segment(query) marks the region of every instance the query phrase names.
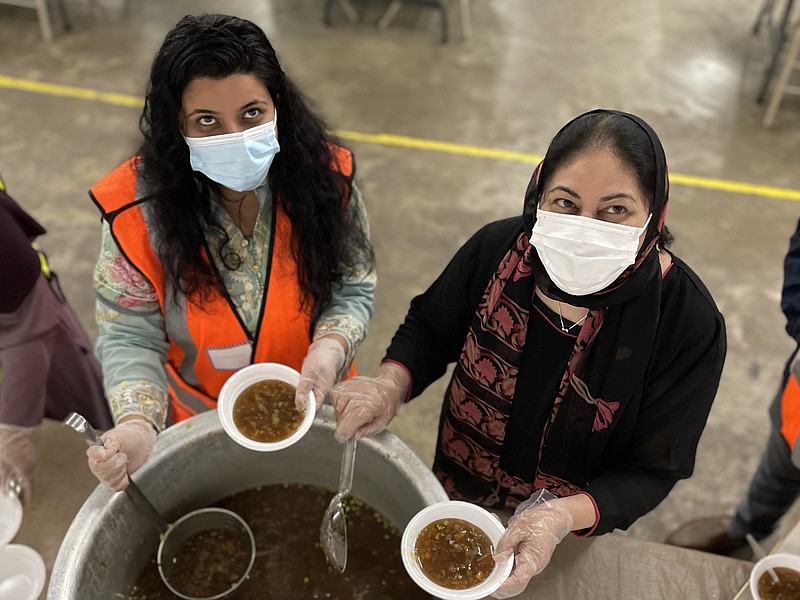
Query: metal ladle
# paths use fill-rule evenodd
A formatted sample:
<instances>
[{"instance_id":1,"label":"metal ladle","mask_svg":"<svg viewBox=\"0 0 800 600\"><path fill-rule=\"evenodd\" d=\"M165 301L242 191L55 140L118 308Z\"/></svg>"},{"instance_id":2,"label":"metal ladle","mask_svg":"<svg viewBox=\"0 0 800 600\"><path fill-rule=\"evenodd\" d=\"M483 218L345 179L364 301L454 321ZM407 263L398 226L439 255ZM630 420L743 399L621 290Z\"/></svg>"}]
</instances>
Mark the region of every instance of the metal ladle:
<instances>
[{"instance_id":1,"label":"metal ladle","mask_svg":"<svg viewBox=\"0 0 800 600\"><path fill-rule=\"evenodd\" d=\"M324 514L320 529L320 540L327 562L341 573L345 570L347 559L347 535L345 513L345 509L343 505L343 500L350 491L352 484L355 458L356 440L354 436L345 442L340 472L339 489L332 499Z\"/></svg>"},{"instance_id":2,"label":"metal ladle","mask_svg":"<svg viewBox=\"0 0 800 600\"><path fill-rule=\"evenodd\" d=\"M163 582L172 593L184 600L221 600L228 597L248 578L255 559L255 540L251 529L241 517L231 511L220 508L204 508L190 512L171 524L167 522L144 495L129 474L129 485L124 489L136 507L148 518L158 531L160 536L157 559L159 573ZM173 584L180 549L187 540L198 533L221 530L234 535L240 542L244 548L249 548L247 567L239 579L223 592L210 596L199 597L188 595L175 588ZM73 411L65 418L64 423L82 435L88 445L103 445L103 441L85 418Z\"/></svg>"}]
</instances>

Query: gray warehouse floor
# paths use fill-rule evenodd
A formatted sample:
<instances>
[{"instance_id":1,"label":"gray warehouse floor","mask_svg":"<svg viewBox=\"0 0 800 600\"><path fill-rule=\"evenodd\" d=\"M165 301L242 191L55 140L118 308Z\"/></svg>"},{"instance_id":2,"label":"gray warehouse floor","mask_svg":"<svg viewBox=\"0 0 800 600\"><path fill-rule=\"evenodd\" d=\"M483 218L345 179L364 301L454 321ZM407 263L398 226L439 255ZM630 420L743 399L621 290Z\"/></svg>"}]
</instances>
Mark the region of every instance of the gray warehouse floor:
<instances>
[{"instance_id":1,"label":"gray warehouse floor","mask_svg":"<svg viewBox=\"0 0 800 600\"><path fill-rule=\"evenodd\" d=\"M612 2L509 0L471 0L472 37L461 39L456 1L452 3L451 42L440 44L437 14L416 6L404 6L384 32L375 27L389 0L353 0L363 19L354 25L335 4L332 28L322 23L322 0L169 0L64 0L73 29L66 33L54 9L55 41L43 43L34 10L0 5L0 168L13 196L50 230L41 242L86 328L95 335L91 274L99 247L99 217L87 194L90 185L137 150L138 120L150 63L167 30L186 13L227 12L254 20L266 30L289 73L357 156L359 181L369 210L379 278L375 315L357 360L363 373L372 374L413 296L426 288L457 249L482 223L518 213L533 166L561 125L580 112L600 106L637 113L650 122L664 141L673 181L668 223L677 238L673 248L704 280L727 319L729 350L719 393L700 446L694 477L678 484L664 503L629 529L630 535L659 542L682 519L730 511L747 485L768 430L767 408L792 345L779 305L783 257L800 213L800 99L786 99L771 130L761 126L764 107L755 102L765 67L768 43L765 31L752 34L759 3L743 0L616 0ZM443 379L403 410L391 427L428 463L432 460L439 405L447 381Z\"/></svg>"}]
</instances>

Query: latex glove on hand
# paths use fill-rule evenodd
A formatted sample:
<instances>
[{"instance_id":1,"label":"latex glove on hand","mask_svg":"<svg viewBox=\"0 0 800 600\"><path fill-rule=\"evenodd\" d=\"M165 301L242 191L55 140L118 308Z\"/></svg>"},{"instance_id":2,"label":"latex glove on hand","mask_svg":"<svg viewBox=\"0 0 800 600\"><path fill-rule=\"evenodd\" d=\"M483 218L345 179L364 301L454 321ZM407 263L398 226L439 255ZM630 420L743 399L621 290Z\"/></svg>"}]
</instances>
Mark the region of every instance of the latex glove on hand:
<instances>
[{"instance_id":1,"label":"latex glove on hand","mask_svg":"<svg viewBox=\"0 0 800 600\"><path fill-rule=\"evenodd\" d=\"M376 377L353 377L335 386L330 394L338 422L335 436L338 441L343 442L353 437L359 438L376 434L385 429L397 413L400 406L407 396L411 378L407 370L396 363L384 362L378 369Z\"/></svg>"},{"instance_id":2,"label":"latex glove on hand","mask_svg":"<svg viewBox=\"0 0 800 600\"><path fill-rule=\"evenodd\" d=\"M101 435L104 446L90 446L87 451L88 463L91 470L98 479L114 491L124 490L129 484L128 474L133 472L143 464L154 446L156 436L156 432L152 424L144 418L131 418L120 423L114 428Z\"/></svg>"},{"instance_id":3,"label":"latex glove on hand","mask_svg":"<svg viewBox=\"0 0 800 600\"><path fill-rule=\"evenodd\" d=\"M508 527L496 545L493 557L497 563L503 562L513 554L515 562L514 567L509 577L491 596L500 599L513 597L524 591L530 580L546 567L558 543L573 529L573 515L559 498L548 501L531 504L521 503L508 523Z\"/></svg>"},{"instance_id":4,"label":"latex glove on hand","mask_svg":"<svg viewBox=\"0 0 800 600\"><path fill-rule=\"evenodd\" d=\"M19 495L28 503L31 498L31 474L36 462L36 451L30 439L30 434L33 428L12 425L0 424L0 493L10 491ZM19 487L20 493L16 492Z\"/></svg>"},{"instance_id":5,"label":"latex glove on hand","mask_svg":"<svg viewBox=\"0 0 800 600\"><path fill-rule=\"evenodd\" d=\"M310 346L302 364L299 381L296 390L295 402L298 409L304 409L310 392L314 392L317 410L321 407L325 399L336 382L339 374L344 365L346 354L344 346L334 336L324 336L313 342Z\"/></svg>"}]
</instances>

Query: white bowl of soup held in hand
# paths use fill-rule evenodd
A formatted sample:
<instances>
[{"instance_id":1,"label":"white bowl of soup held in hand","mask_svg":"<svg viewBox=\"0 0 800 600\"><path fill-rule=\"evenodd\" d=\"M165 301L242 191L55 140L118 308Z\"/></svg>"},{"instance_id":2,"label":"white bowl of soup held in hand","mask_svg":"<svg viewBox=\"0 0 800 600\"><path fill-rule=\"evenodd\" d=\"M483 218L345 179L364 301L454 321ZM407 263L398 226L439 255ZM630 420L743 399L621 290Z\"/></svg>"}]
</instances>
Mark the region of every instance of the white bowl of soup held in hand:
<instances>
[{"instance_id":1,"label":"white bowl of soup held in hand","mask_svg":"<svg viewBox=\"0 0 800 600\"><path fill-rule=\"evenodd\" d=\"M751 594L754 600L788 600L800 598L800 556L787 553L778 553L768 555L756 562L752 569L749 583ZM779 581L774 581L769 571L772 568Z\"/></svg>"},{"instance_id":2,"label":"white bowl of soup held in hand","mask_svg":"<svg viewBox=\"0 0 800 600\"><path fill-rule=\"evenodd\" d=\"M486 597L498 589L510 574L513 566L513 557L500 564L496 564L492 556L495 547L505 529L498 518L480 506L460 501L446 501L429 506L416 514L406 527L401 542L401 555L406 570L417 585L434 596L446 600L475 600Z\"/></svg>"},{"instance_id":3,"label":"white bowl of soup held in hand","mask_svg":"<svg viewBox=\"0 0 800 600\"><path fill-rule=\"evenodd\" d=\"M224 384L218 399L218 413L223 429L238 444L254 451L276 451L286 448L301 439L310 428L314 420L316 407L312 394L306 402L305 410L298 411L295 405L296 386L299 380L299 373L290 367L276 363L259 363L239 369Z\"/></svg>"}]
</instances>

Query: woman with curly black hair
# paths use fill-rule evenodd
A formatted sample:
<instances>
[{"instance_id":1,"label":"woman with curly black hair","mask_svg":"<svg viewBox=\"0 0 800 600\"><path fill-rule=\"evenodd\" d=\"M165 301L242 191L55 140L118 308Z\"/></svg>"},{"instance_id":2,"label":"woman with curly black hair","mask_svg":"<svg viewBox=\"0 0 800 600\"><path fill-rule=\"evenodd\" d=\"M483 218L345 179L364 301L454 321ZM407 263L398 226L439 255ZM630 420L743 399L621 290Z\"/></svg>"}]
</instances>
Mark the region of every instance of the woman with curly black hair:
<instances>
[{"instance_id":1,"label":"woman with curly black hair","mask_svg":"<svg viewBox=\"0 0 800 600\"><path fill-rule=\"evenodd\" d=\"M104 383L117 427L104 435L105 446L91 448L89 464L100 480L117 490L127 486L127 474L142 465L159 431L168 424L215 407L222 386L236 369L257 362L280 362L301 371L296 400L301 407L312 390L320 406L334 383L347 373L371 315L375 282L374 262L364 205L354 180L353 154L337 144L281 67L273 47L261 29L249 21L226 15L185 16L168 34L154 60L140 126L144 141L138 153L92 187L90 194L103 216L103 246L95 271L99 333L96 350L104 369Z\"/></svg>"}]
</instances>

